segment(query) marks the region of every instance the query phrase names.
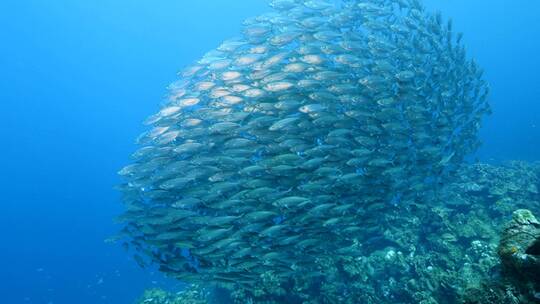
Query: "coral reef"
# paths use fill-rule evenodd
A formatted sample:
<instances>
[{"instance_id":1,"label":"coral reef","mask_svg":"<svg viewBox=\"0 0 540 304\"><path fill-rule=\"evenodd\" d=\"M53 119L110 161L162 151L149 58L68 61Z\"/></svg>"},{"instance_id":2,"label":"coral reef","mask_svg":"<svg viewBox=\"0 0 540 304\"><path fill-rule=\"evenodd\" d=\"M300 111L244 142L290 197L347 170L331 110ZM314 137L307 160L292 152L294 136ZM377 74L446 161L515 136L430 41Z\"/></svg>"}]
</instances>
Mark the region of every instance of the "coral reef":
<instances>
[{"instance_id":1,"label":"coral reef","mask_svg":"<svg viewBox=\"0 0 540 304\"><path fill-rule=\"evenodd\" d=\"M141 298L135 303L140 304L207 304L209 297L209 293L204 289L196 285L192 285L180 292L174 294L160 289L153 289L147 290Z\"/></svg>"},{"instance_id":2,"label":"coral reef","mask_svg":"<svg viewBox=\"0 0 540 304\"><path fill-rule=\"evenodd\" d=\"M508 275L502 266L498 254L514 246L521 252L535 246L519 247L515 238L508 238L509 233L522 224L537 225L532 213L540 214L540 202L537 186L540 180L540 165L521 162L511 162L503 166L480 164L467 165L461 168L458 180L443 186L432 197L429 205L420 202L407 208L396 208L369 220L379 223L368 231L358 231L357 243L338 254L317 257L317 271L299 266L286 282L278 281L271 272L263 274L253 293L236 287L217 301L208 301L208 303L226 303L223 299L235 303L291 303L314 304L339 303L361 304L380 303L462 304L513 303L535 303L533 287L520 284L520 280ZM530 212L520 211L513 213L518 208L527 208ZM506 227L501 237L505 224L514 218Z\"/></svg>"}]
</instances>

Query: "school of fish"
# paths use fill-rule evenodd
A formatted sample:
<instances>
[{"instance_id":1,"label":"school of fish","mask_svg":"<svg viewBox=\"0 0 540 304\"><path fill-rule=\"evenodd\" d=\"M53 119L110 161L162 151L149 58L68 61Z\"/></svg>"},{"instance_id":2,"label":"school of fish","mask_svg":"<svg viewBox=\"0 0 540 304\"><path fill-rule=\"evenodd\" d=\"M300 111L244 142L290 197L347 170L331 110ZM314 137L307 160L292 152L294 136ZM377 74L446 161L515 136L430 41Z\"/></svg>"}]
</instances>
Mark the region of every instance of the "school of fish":
<instances>
[{"instance_id":1,"label":"school of fish","mask_svg":"<svg viewBox=\"0 0 540 304\"><path fill-rule=\"evenodd\" d=\"M246 20L240 37L228 40L180 73L180 79L170 86L170 95L161 110L146 121L151 128L137 139L141 148L132 155L133 163L119 171L125 182L120 188L126 210L119 220L125 224L120 236L137 252L137 259L141 264L149 262L159 265L161 270L183 281L212 283L249 288L268 270L284 280L300 270L306 275L318 276L316 260L321 255L353 255L362 242L372 237L367 232L377 227L379 213L422 203L423 197L451 178L464 159L479 146L478 134L483 116L491 112L488 102L489 87L483 79L483 72L474 61L467 58L460 33L454 33L451 21L443 21L441 15L428 13L418 0L273 0L270 4L274 12Z\"/></svg>"}]
</instances>

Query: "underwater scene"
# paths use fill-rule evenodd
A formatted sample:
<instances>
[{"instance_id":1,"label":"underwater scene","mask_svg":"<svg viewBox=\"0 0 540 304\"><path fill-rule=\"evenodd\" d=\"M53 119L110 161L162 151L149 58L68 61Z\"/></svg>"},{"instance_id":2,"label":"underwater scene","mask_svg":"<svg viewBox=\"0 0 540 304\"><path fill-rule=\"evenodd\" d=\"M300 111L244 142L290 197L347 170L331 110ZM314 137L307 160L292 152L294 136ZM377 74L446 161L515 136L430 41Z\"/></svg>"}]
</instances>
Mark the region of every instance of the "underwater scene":
<instances>
[{"instance_id":1,"label":"underwater scene","mask_svg":"<svg viewBox=\"0 0 540 304\"><path fill-rule=\"evenodd\" d=\"M0 164L2 249L0 278L1 304L428 304L540 304L540 73L540 3L522 0L338 0L78 1L8 0L0 2L0 101L2 106Z\"/></svg>"}]
</instances>

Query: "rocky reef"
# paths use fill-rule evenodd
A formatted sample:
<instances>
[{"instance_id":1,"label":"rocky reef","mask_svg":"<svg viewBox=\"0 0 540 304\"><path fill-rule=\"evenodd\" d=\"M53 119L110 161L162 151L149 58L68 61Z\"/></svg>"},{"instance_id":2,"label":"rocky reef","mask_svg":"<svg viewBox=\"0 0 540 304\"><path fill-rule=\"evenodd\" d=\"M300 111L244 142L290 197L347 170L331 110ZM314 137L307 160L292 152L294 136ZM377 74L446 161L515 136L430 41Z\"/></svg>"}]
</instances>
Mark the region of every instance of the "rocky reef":
<instances>
[{"instance_id":1,"label":"rocky reef","mask_svg":"<svg viewBox=\"0 0 540 304\"><path fill-rule=\"evenodd\" d=\"M502 234L498 251L503 265L503 269L506 276L526 297L540 302L540 223L530 210L521 209L514 212L512 220L507 225Z\"/></svg>"},{"instance_id":2,"label":"rocky reef","mask_svg":"<svg viewBox=\"0 0 540 304\"><path fill-rule=\"evenodd\" d=\"M499 254L501 257L502 261L508 272L517 274L526 280L536 281L540 281L540 223L529 210L521 209L513 213L513 219L504 230L499 248Z\"/></svg>"},{"instance_id":3,"label":"rocky reef","mask_svg":"<svg viewBox=\"0 0 540 304\"><path fill-rule=\"evenodd\" d=\"M313 304L334 303L409 303L436 304L538 303L538 257L540 245L537 241L540 224L532 214L540 214L540 197L538 189L540 182L540 163L511 162L504 165L475 164L463 166L456 181L442 186L430 199L430 204L418 204L389 211L371 220L379 223L368 231L361 231L363 241L336 256L329 255L317 257L318 272L306 272L299 269L285 284L275 278L272 272L265 272L251 293L237 288L221 293L219 297L211 297L211 292L198 292L194 298L203 302L195 302L184 293L169 302L139 302L144 303L291 303ZM204 301L198 296L207 295Z\"/></svg>"}]
</instances>

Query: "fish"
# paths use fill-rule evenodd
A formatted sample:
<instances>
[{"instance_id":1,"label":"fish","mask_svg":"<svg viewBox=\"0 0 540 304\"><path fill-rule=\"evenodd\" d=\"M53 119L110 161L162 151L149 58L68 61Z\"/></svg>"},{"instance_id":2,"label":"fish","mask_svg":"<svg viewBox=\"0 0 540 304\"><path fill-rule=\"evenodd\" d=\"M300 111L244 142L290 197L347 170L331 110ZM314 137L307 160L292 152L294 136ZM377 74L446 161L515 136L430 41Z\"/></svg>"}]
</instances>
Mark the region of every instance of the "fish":
<instances>
[{"instance_id":1,"label":"fish","mask_svg":"<svg viewBox=\"0 0 540 304\"><path fill-rule=\"evenodd\" d=\"M274 212L270 211L254 211L245 215L244 218L255 222L267 220L274 217L278 216L278 214Z\"/></svg>"},{"instance_id":2,"label":"fish","mask_svg":"<svg viewBox=\"0 0 540 304\"><path fill-rule=\"evenodd\" d=\"M282 71L286 73L301 73L305 71L310 67L308 64L300 62L295 62L285 65L282 69Z\"/></svg>"},{"instance_id":3,"label":"fish","mask_svg":"<svg viewBox=\"0 0 540 304\"><path fill-rule=\"evenodd\" d=\"M294 207L298 205L302 205L310 202L311 201L307 198L298 196L289 196L291 197L286 197L278 200L274 202L275 206L287 208Z\"/></svg>"},{"instance_id":4,"label":"fish","mask_svg":"<svg viewBox=\"0 0 540 304\"><path fill-rule=\"evenodd\" d=\"M320 112L326 109L326 106L322 104L308 104L299 108L299 111L306 114Z\"/></svg>"},{"instance_id":5,"label":"fish","mask_svg":"<svg viewBox=\"0 0 540 304\"><path fill-rule=\"evenodd\" d=\"M283 129L289 126L295 122L299 120L299 118L297 117L288 117L290 118L285 118L276 122L269 127L268 130L273 131L278 131Z\"/></svg>"},{"instance_id":6,"label":"fish","mask_svg":"<svg viewBox=\"0 0 540 304\"><path fill-rule=\"evenodd\" d=\"M237 129L239 128L239 125L237 123L229 122L222 122L214 124L213 125L209 127L209 132L216 134L226 133Z\"/></svg>"},{"instance_id":7,"label":"fish","mask_svg":"<svg viewBox=\"0 0 540 304\"><path fill-rule=\"evenodd\" d=\"M200 143L196 142L189 142L178 146L173 149L174 152L180 154L191 154L201 150L204 148L204 145Z\"/></svg>"},{"instance_id":8,"label":"fish","mask_svg":"<svg viewBox=\"0 0 540 304\"><path fill-rule=\"evenodd\" d=\"M293 83L283 81L281 82L275 82L267 84L264 88L266 91L271 92L277 92L291 89L294 85Z\"/></svg>"},{"instance_id":9,"label":"fish","mask_svg":"<svg viewBox=\"0 0 540 304\"><path fill-rule=\"evenodd\" d=\"M445 22L440 14L431 14L416 0L269 0L272 12L245 20L237 37L225 41L182 70L171 85L162 106L145 120L146 129L137 139L138 148L119 172L122 182L118 188L125 211L118 219L122 226L121 237L138 256L137 263L158 268L170 275L191 283L236 288L250 296L268 286L283 286L300 278L321 278L323 262L353 259L361 267L370 242L380 240L389 218L387 214L409 209L417 210L423 201L429 205L439 186L455 178L464 159L479 147L478 135L483 118L492 111L489 104L490 90L480 65L468 57L461 33L455 35L453 22ZM364 265L368 274L376 271L373 265Z\"/></svg>"},{"instance_id":10,"label":"fish","mask_svg":"<svg viewBox=\"0 0 540 304\"><path fill-rule=\"evenodd\" d=\"M228 72L223 72L221 75L221 80L226 81L236 80L237 79L241 77L242 75L240 72L236 71L226 71Z\"/></svg>"},{"instance_id":11,"label":"fish","mask_svg":"<svg viewBox=\"0 0 540 304\"><path fill-rule=\"evenodd\" d=\"M303 62L307 64L314 65L321 65L325 60L322 55L316 54L310 54L303 56L299 59Z\"/></svg>"},{"instance_id":12,"label":"fish","mask_svg":"<svg viewBox=\"0 0 540 304\"><path fill-rule=\"evenodd\" d=\"M317 10L321 10L330 8L332 5L330 3L323 0L309 0L304 2L304 5L309 8Z\"/></svg>"}]
</instances>

